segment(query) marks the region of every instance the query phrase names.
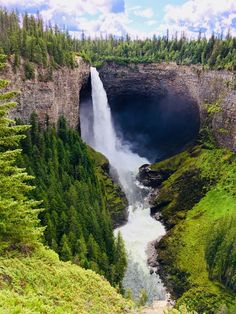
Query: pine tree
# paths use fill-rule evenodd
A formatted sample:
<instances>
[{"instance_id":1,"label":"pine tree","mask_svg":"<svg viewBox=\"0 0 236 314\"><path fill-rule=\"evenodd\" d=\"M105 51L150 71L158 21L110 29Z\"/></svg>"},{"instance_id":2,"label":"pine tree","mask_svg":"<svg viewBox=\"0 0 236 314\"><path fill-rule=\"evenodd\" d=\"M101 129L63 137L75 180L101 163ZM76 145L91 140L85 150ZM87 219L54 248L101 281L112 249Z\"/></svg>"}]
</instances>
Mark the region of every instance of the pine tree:
<instances>
[{"instance_id":1,"label":"pine tree","mask_svg":"<svg viewBox=\"0 0 236 314\"><path fill-rule=\"evenodd\" d=\"M125 270L127 266L127 259L125 247L124 240L123 240L120 232L118 232L118 233L115 245L115 261L116 263L114 283L120 283L122 280L124 276Z\"/></svg>"},{"instance_id":2,"label":"pine tree","mask_svg":"<svg viewBox=\"0 0 236 314\"><path fill-rule=\"evenodd\" d=\"M38 215L41 210L35 208L40 205L38 204L40 203L28 198L28 193L34 188L26 182L33 178L27 174L25 170L16 166L16 160L20 155L22 150L18 149L20 140L25 136L21 134L29 128L27 126L19 125L15 125L14 121L10 120L7 116L10 109L17 105L15 102L9 101L17 94L14 92L2 92L0 95L0 236L1 250L11 246L28 245L32 245L37 243L42 234L42 228L38 227ZM0 90L8 86L9 82L5 80L0 80ZM0 54L0 69L4 62L4 56Z\"/></svg>"},{"instance_id":3,"label":"pine tree","mask_svg":"<svg viewBox=\"0 0 236 314\"><path fill-rule=\"evenodd\" d=\"M62 237L61 241L61 245L60 256L63 261L71 260L72 259L72 255L71 248L70 248L68 240L66 235L64 234Z\"/></svg>"}]
</instances>

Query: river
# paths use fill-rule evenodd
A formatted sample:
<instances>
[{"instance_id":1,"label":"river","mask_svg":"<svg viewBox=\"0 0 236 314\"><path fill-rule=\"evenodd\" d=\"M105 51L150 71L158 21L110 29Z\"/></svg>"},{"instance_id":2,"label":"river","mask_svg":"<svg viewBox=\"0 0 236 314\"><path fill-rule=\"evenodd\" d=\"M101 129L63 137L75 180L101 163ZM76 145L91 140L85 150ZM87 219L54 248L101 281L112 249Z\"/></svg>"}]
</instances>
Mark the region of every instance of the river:
<instances>
[{"instance_id":1,"label":"river","mask_svg":"<svg viewBox=\"0 0 236 314\"><path fill-rule=\"evenodd\" d=\"M120 231L125 242L128 258L128 265L123 282L124 288L132 291L133 297L137 299L142 288L147 292L149 304L156 300L166 300L166 291L157 273L150 274L150 269L147 264L147 245L152 241L161 237L165 234L165 229L161 222L157 221L150 216L150 209L147 202L148 189L142 186L136 181L136 177L139 167L149 161L132 152L127 144L123 144L122 140L117 137L113 124L111 113L105 89L96 68L91 67L92 100L93 102L93 130L82 130L82 136L86 141L90 145L96 150L104 154L108 159L112 168L116 171L121 185L127 197L129 203L128 212L129 210L128 222L123 226L118 228L114 231L115 235ZM86 120L86 117L81 118Z\"/></svg>"}]
</instances>

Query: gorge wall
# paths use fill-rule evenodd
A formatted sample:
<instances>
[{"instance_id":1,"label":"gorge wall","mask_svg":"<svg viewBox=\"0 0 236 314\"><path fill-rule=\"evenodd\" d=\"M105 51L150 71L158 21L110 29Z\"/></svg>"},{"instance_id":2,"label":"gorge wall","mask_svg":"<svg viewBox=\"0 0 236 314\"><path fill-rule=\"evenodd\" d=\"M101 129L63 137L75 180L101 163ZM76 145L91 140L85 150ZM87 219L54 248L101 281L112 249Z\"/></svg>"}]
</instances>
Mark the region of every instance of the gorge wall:
<instances>
[{"instance_id":1,"label":"gorge wall","mask_svg":"<svg viewBox=\"0 0 236 314\"><path fill-rule=\"evenodd\" d=\"M214 134L219 144L236 152L236 79L234 73L227 71L204 70L201 66L185 66L172 63L167 64L163 63L159 64L140 64L118 65L114 63L106 63L99 71L111 104L116 102L116 99L121 96L128 95L146 96L160 97L171 96L173 101L179 98L184 101L176 101L176 105L181 111L181 104L188 102L184 110L191 110L195 112L196 118L200 117L200 124L203 125L207 117L208 106L205 104L213 104L219 101L219 110L214 116L212 125Z\"/></svg>"},{"instance_id":2,"label":"gorge wall","mask_svg":"<svg viewBox=\"0 0 236 314\"><path fill-rule=\"evenodd\" d=\"M206 104L212 104L219 100L220 110L214 115L213 122L213 130L219 144L236 152L236 81L234 73L227 71L204 70L199 66L185 66L172 63L167 64L163 63L159 64L137 64L121 65L109 62L104 64L99 70L101 78L107 93L111 107L115 104L119 104L119 98L132 96L137 99L141 97L147 97L145 107L152 97L164 98L168 95L170 102L174 103L176 112L183 110L191 112L191 117L192 121L199 119L202 126L207 116L207 108ZM20 90L20 94L17 100L19 104L11 113L11 117L16 118L20 118L26 122L33 110L37 113L42 124L45 123L45 116L48 115L50 122L55 123L60 115L64 115L67 119L70 127L77 128L79 124L79 107L81 95L80 91L89 81L90 65L81 58L77 56L77 62L78 66L73 69L63 67L52 72L52 76L50 80L46 81L42 78L45 74L43 69L36 68L34 80L25 80L23 66L22 64L15 74L9 62L3 74L7 79L11 80L10 89ZM161 107L165 108L165 100L163 106Z\"/></svg>"},{"instance_id":3,"label":"gorge wall","mask_svg":"<svg viewBox=\"0 0 236 314\"><path fill-rule=\"evenodd\" d=\"M36 112L42 125L45 124L46 114L49 118L50 123L57 123L58 118L62 115L66 117L70 127L75 128L79 128L79 113L80 91L88 79L90 71L90 65L78 57L77 60L77 66L73 69L62 67L56 70L53 70L50 79L45 79L48 69L43 69L39 67L36 67L35 72L35 78L31 80L25 80L23 64L14 72L10 63L8 63L4 71L3 76L11 81L9 88L11 90L16 90L20 92L19 96L17 98L18 105L11 113L11 118L19 118L25 122L29 119L31 113Z\"/></svg>"}]
</instances>

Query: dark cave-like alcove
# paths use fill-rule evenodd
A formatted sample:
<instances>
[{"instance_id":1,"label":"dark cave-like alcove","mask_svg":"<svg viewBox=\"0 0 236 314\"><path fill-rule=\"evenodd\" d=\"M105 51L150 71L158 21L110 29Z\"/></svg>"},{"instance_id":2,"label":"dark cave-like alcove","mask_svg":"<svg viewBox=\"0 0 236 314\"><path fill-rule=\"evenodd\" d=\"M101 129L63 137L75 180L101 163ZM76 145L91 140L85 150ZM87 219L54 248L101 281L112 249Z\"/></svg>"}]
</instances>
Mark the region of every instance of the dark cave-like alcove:
<instances>
[{"instance_id":1,"label":"dark cave-like alcove","mask_svg":"<svg viewBox=\"0 0 236 314\"><path fill-rule=\"evenodd\" d=\"M129 145L132 151L142 156L147 158L152 162L166 158L179 152L195 139L198 133L200 124L199 111L197 104L190 98L169 92L159 95L148 95L148 92L144 94L138 93L136 88L135 92L131 91L122 94L108 95L109 102L116 132L123 141ZM90 145L93 135L93 114L91 92L91 81L89 80L87 85L82 89L80 109L81 126L84 131L83 137Z\"/></svg>"},{"instance_id":2,"label":"dark cave-like alcove","mask_svg":"<svg viewBox=\"0 0 236 314\"><path fill-rule=\"evenodd\" d=\"M191 100L182 96L172 94L151 96L139 94L133 94L118 95L110 100L110 105L116 131L121 136L123 140L129 143L133 151L144 157L146 157L152 162L166 158L182 150L191 142L196 138L199 130L199 111L197 105Z\"/></svg>"}]
</instances>

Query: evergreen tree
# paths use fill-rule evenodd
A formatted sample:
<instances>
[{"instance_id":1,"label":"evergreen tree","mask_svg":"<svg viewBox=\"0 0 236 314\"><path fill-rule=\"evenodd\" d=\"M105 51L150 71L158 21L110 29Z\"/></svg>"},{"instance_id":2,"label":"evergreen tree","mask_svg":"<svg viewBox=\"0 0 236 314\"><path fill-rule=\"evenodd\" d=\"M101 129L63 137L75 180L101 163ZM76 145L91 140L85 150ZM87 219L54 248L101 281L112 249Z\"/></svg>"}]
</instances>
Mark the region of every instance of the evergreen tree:
<instances>
[{"instance_id":1,"label":"evergreen tree","mask_svg":"<svg viewBox=\"0 0 236 314\"><path fill-rule=\"evenodd\" d=\"M117 283L121 282L124 276L125 270L127 266L127 258L125 249L125 245L120 232L119 232L117 236L115 247L115 257L116 261L115 278L115 282Z\"/></svg>"},{"instance_id":2,"label":"evergreen tree","mask_svg":"<svg viewBox=\"0 0 236 314\"><path fill-rule=\"evenodd\" d=\"M1 242L0 249L4 249L10 246L28 245L32 245L37 243L42 234L42 229L38 225L38 215L40 210L36 209L39 203L29 198L28 193L34 188L27 183L33 178L27 174L24 169L16 166L16 160L20 155L22 150L18 149L20 140L25 136L21 134L29 127L21 125L15 125L15 123L7 117L9 110L17 104L10 99L17 94L13 92L4 92L0 94L0 244ZM5 88L9 82L5 80L0 80L0 89ZM3 65L4 61L4 56L0 54L0 69Z\"/></svg>"},{"instance_id":3,"label":"evergreen tree","mask_svg":"<svg viewBox=\"0 0 236 314\"><path fill-rule=\"evenodd\" d=\"M112 228L110 214L106 206L106 201L102 192L101 182L98 178L95 161L91 157L86 145L82 141L78 132L67 127L66 121L62 116L58 122L58 128L48 126L43 132L39 124L37 115L33 113L30 120L32 125L31 129L27 131L27 138L22 141L22 146L25 157L18 162L26 166L35 177L36 189L31 191L31 195L38 200L44 200L43 204L45 211L40 214L42 224L46 226L45 235L45 243L57 252L62 260L71 260L85 268L90 268L103 275L113 284L119 284L123 277L124 273L124 261L122 257L125 252L119 236L117 258L115 257L116 251L116 246ZM116 276L112 273L119 270L119 275Z\"/></svg>"},{"instance_id":4,"label":"evergreen tree","mask_svg":"<svg viewBox=\"0 0 236 314\"><path fill-rule=\"evenodd\" d=\"M72 254L71 249L66 235L65 233L62 237L60 247L61 245L60 253L61 259L64 261L71 260L72 258Z\"/></svg>"},{"instance_id":5,"label":"evergreen tree","mask_svg":"<svg viewBox=\"0 0 236 314\"><path fill-rule=\"evenodd\" d=\"M184 34L180 36L177 34L170 36L169 32L164 36L149 38L142 40L138 39L132 40L128 34L125 38L116 38L112 36L105 38L99 38L91 40L83 35L82 40L72 39L67 32L59 30L58 26L53 27L49 24L43 27L44 23L40 16L31 16L27 14L20 16L15 12L8 12L4 9L0 9L0 46L7 55L14 56L11 58L15 71L21 62L20 57L24 59L25 78L28 79L34 78L34 63L47 68L47 71L39 72L39 79L43 81L52 80L52 69L61 66L75 67L75 54L78 54L91 63L99 66L105 61L114 61L118 63L125 64L132 62L136 63L165 62L175 61L178 64L200 64L207 68L236 70L236 40L229 32L225 38L213 34L209 39L200 36L194 40L188 40ZM23 23L19 22L23 19Z\"/></svg>"}]
</instances>

